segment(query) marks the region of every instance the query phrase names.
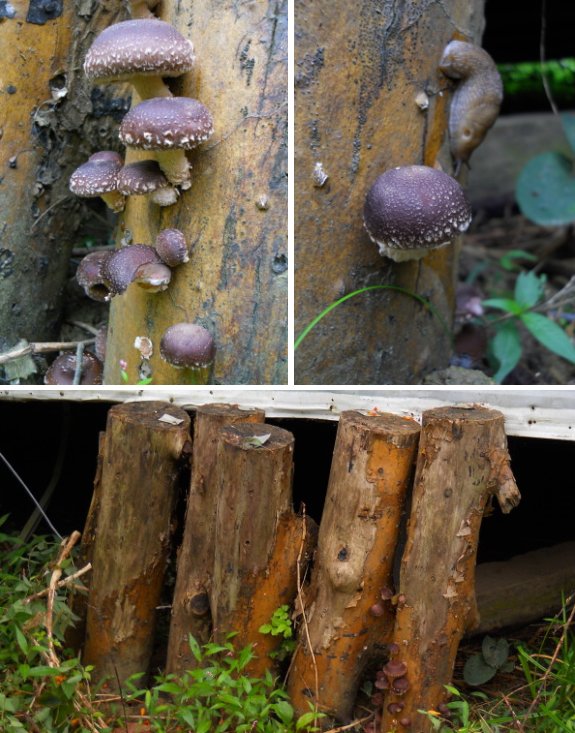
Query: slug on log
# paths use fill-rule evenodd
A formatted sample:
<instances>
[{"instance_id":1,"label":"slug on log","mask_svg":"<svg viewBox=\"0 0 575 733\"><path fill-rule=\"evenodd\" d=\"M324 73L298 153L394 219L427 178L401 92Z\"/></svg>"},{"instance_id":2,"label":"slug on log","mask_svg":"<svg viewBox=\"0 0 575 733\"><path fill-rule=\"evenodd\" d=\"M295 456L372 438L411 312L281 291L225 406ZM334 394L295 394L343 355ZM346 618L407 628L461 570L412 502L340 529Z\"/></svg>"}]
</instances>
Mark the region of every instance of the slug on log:
<instances>
[{"instance_id":1,"label":"slug on log","mask_svg":"<svg viewBox=\"0 0 575 733\"><path fill-rule=\"evenodd\" d=\"M439 65L440 69L449 79L460 80L452 98L449 120L450 149L455 162L455 173L457 177L462 163L467 163L473 151L483 140L486 134L497 118L503 97L503 85L495 64L491 57L484 49L467 42L453 40L445 48Z\"/></svg>"}]
</instances>

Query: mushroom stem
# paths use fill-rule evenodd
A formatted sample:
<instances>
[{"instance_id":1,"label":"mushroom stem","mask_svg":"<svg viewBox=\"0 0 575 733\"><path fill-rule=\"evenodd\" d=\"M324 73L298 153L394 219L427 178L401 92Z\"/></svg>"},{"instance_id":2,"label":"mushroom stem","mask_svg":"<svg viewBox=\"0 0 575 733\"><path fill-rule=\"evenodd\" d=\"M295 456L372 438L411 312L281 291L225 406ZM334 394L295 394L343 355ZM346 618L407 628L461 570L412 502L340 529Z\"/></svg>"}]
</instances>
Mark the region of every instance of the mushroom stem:
<instances>
[{"instance_id":1,"label":"mushroom stem","mask_svg":"<svg viewBox=\"0 0 575 733\"><path fill-rule=\"evenodd\" d=\"M125 198L120 192L116 191L109 191L111 192L103 193L99 194L102 199L113 212L118 213L124 210L125 206Z\"/></svg>"},{"instance_id":2,"label":"mushroom stem","mask_svg":"<svg viewBox=\"0 0 575 733\"><path fill-rule=\"evenodd\" d=\"M142 100L160 97L173 97L172 93L166 84L160 76L140 74L130 77L129 81L134 87L138 95Z\"/></svg>"},{"instance_id":3,"label":"mushroom stem","mask_svg":"<svg viewBox=\"0 0 575 733\"><path fill-rule=\"evenodd\" d=\"M131 17L136 19L145 18L156 18L157 16L153 13L151 8L155 7L158 3L157 1L143 0L129 0Z\"/></svg>"},{"instance_id":4,"label":"mushroom stem","mask_svg":"<svg viewBox=\"0 0 575 733\"><path fill-rule=\"evenodd\" d=\"M189 384L194 385L207 385L211 384L213 362L208 365L203 366L189 367L185 368L184 373L189 380Z\"/></svg>"},{"instance_id":5,"label":"mushroom stem","mask_svg":"<svg viewBox=\"0 0 575 733\"><path fill-rule=\"evenodd\" d=\"M166 187L155 190L150 197L153 203L161 207L170 206L176 203L179 197L179 193L177 189L172 186L166 186Z\"/></svg>"},{"instance_id":6,"label":"mushroom stem","mask_svg":"<svg viewBox=\"0 0 575 733\"><path fill-rule=\"evenodd\" d=\"M184 190L188 189L192 186L191 177L191 167L183 149L164 150L155 151L156 158L164 174L173 185L178 185Z\"/></svg>"}]
</instances>

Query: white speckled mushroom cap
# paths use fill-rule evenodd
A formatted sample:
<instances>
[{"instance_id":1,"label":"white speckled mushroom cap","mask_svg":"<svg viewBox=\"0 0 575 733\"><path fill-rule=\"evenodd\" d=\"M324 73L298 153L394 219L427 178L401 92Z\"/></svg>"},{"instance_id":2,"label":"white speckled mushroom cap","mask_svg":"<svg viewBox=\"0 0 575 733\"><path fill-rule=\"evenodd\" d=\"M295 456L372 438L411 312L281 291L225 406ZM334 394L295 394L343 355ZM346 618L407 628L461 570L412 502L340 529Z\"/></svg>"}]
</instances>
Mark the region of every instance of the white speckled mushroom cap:
<instances>
[{"instance_id":1,"label":"white speckled mushroom cap","mask_svg":"<svg viewBox=\"0 0 575 733\"><path fill-rule=\"evenodd\" d=\"M457 234L466 230L471 222L471 207L462 188L457 181L445 173L431 167L415 165L394 168L387 171L377 179L367 194L364 207L364 225L371 239L380 246L380 254L396 261L418 259L426 255L430 250L450 243Z\"/></svg>"},{"instance_id":2,"label":"white speckled mushroom cap","mask_svg":"<svg viewBox=\"0 0 575 733\"><path fill-rule=\"evenodd\" d=\"M70 178L69 187L72 193L81 197L97 197L102 194L117 190L117 180L119 172L124 164L120 153L112 151L101 151L94 154L73 172Z\"/></svg>"},{"instance_id":3,"label":"white speckled mushroom cap","mask_svg":"<svg viewBox=\"0 0 575 733\"><path fill-rule=\"evenodd\" d=\"M167 228L160 231L157 236L155 242L155 249L162 260L170 267L175 267L189 261L189 257L187 243L184 234L180 230L173 228Z\"/></svg>"},{"instance_id":4,"label":"white speckled mushroom cap","mask_svg":"<svg viewBox=\"0 0 575 733\"><path fill-rule=\"evenodd\" d=\"M162 358L173 366L182 368L201 367L209 366L213 362L215 355L215 343L213 337L208 330L197 324L182 322L168 328L162 336L160 344L160 353Z\"/></svg>"},{"instance_id":5,"label":"white speckled mushroom cap","mask_svg":"<svg viewBox=\"0 0 575 733\"><path fill-rule=\"evenodd\" d=\"M182 36L172 25L158 19L136 19L118 23L108 27L96 38L84 61L84 72L89 79L101 81L122 80L134 75L178 76L192 69L194 61L193 44Z\"/></svg>"},{"instance_id":6,"label":"white speckled mushroom cap","mask_svg":"<svg viewBox=\"0 0 575 733\"><path fill-rule=\"evenodd\" d=\"M113 295L120 294L124 292L133 280L136 272L139 267L146 263L161 262L160 258L153 247L143 244L133 244L114 251L104 262L102 266L102 276L109 285Z\"/></svg>"},{"instance_id":7,"label":"white speckled mushroom cap","mask_svg":"<svg viewBox=\"0 0 575 733\"><path fill-rule=\"evenodd\" d=\"M118 175L118 190L123 194L127 196L132 195L146 194L169 185L168 181L156 160L144 160L131 163L124 166L120 171Z\"/></svg>"},{"instance_id":8,"label":"white speckled mushroom cap","mask_svg":"<svg viewBox=\"0 0 575 733\"><path fill-rule=\"evenodd\" d=\"M197 100L184 97L158 97L143 101L127 113L120 126L120 138L123 143L131 147L151 150L182 149L191 149L208 139L213 134L213 122L211 114L207 108Z\"/></svg>"}]
</instances>

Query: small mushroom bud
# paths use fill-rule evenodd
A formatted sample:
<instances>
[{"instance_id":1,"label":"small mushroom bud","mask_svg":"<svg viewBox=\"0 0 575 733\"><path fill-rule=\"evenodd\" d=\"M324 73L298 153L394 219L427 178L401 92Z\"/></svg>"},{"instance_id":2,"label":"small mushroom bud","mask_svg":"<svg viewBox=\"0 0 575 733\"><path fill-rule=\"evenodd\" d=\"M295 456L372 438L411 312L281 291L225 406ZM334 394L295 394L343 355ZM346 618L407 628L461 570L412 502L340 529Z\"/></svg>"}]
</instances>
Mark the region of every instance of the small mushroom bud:
<instances>
[{"instance_id":1,"label":"small mushroom bud","mask_svg":"<svg viewBox=\"0 0 575 733\"><path fill-rule=\"evenodd\" d=\"M76 279L78 283L89 297L94 300L102 302L107 302L111 299L112 295L109 284L105 278L102 271L105 262L111 256L111 252L98 251L90 253L82 259L76 271Z\"/></svg>"},{"instance_id":2,"label":"small mushroom bud","mask_svg":"<svg viewBox=\"0 0 575 733\"><path fill-rule=\"evenodd\" d=\"M101 197L111 210L117 213L124 209L125 198L117 189L117 179L123 164L122 156L113 151L102 151L91 155L87 162L78 167L71 175L69 185L71 192L80 197L87 198Z\"/></svg>"},{"instance_id":3,"label":"small mushroom bud","mask_svg":"<svg viewBox=\"0 0 575 733\"><path fill-rule=\"evenodd\" d=\"M188 249L184 234L180 230L172 228L168 228L160 231L156 238L155 244L155 248L158 254L164 263L170 267L175 267L189 261Z\"/></svg>"},{"instance_id":4,"label":"small mushroom bud","mask_svg":"<svg viewBox=\"0 0 575 733\"><path fill-rule=\"evenodd\" d=\"M381 604L377 603L370 607L370 614L374 616L379 617L383 615L385 611L385 610Z\"/></svg>"},{"instance_id":5,"label":"small mushroom bud","mask_svg":"<svg viewBox=\"0 0 575 733\"><path fill-rule=\"evenodd\" d=\"M142 244L133 244L114 251L104 262L102 268L102 275L109 284L111 291L114 295L123 293L134 279L135 274L137 270L141 265L154 262L162 263L154 248L150 246Z\"/></svg>"},{"instance_id":6,"label":"small mushroom bud","mask_svg":"<svg viewBox=\"0 0 575 733\"><path fill-rule=\"evenodd\" d=\"M388 648L389 656L393 657L398 655L400 651L400 645L395 642L391 642L393 643L388 644Z\"/></svg>"},{"instance_id":7,"label":"small mushroom bud","mask_svg":"<svg viewBox=\"0 0 575 733\"><path fill-rule=\"evenodd\" d=\"M210 370L213 364L216 350L214 339L208 330L197 324L183 322L170 327L163 335L160 342L160 353L162 358L174 367L187 370L191 384L207 384L210 377Z\"/></svg>"},{"instance_id":8,"label":"small mushroom bud","mask_svg":"<svg viewBox=\"0 0 575 733\"><path fill-rule=\"evenodd\" d=\"M392 599L394 595L394 594L393 590L386 586L382 588L380 594L382 599L388 601Z\"/></svg>"},{"instance_id":9,"label":"small mushroom bud","mask_svg":"<svg viewBox=\"0 0 575 733\"><path fill-rule=\"evenodd\" d=\"M395 702L391 703L387 706L387 711L393 715L396 715L402 711L404 707L403 703Z\"/></svg>"},{"instance_id":10,"label":"small mushroom bud","mask_svg":"<svg viewBox=\"0 0 575 733\"><path fill-rule=\"evenodd\" d=\"M197 147L214 133L212 116L208 109L197 100L185 97L161 97L146 100L131 109L124 118L121 124L119 134L122 142L132 148L156 151L156 156L161 168L170 182L185 189L191 186L190 167L184 151Z\"/></svg>"},{"instance_id":11,"label":"small mushroom bud","mask_svg":"<svg viewBox=\"0 0 575 733\"><path fill-rule=\"evenodd\" d=\"M427 166L414 165L393 168L379 176L367 194L364 207L364 225L371 240L379 246L380 254L397 262L420 259L434 249L450 244L454 237L467 229L471 221L471 207L462 188L457 181L442 171Z\"/></svg>"},{"instance_id":12,"label":"small mushroom bud","mask_svg":"<svg viewBox=\"0 0 575 733\"><path fill-rule=\"evenodd\" d=\"M391 659L383 668L383 673L390 679L402 677L407 673L407 665L403 661Z\"/></svg>"},{"instance_id":13,"label":"small mushroom bud","mask_svg":"<svg viewBox=\"0 0 575 733\"><path fill-rule=\"evenodd\" d=\"M133 281L148 292L152 293L164 291L167 289L171 279L171 269L161 262L149 262L143 264L138 267L134 274Z\"/></svg>"},{"instance_id":14,"label":"small mushroom bud","mask_svg":"<svg viewBox=\"0 0 575 733\"><path fill-rule=\"evenodd\" d=\"M404 695L410 687L407 677L404 676L391 680L391 691L400 696Z\"/></svg>"},{"instance_id":15,"label":"small mushroom bud","mask_svg":"<svg viewBox=\"0 0 575 733\"><path fill-rule=\"evenodd\" d=\"M407 727L411 726L411 718L409 717L403 717L399 720L399 724L403 727Z\"/></svg>"},{"instance_id":16,"label":"small mushroom bud","mask_svg":"<svg viewBox=\"0 0 575 733\"><path fill-rule=\"evenodd\" d=\"M389 689L389 683L387 679L380 669L377 673L375 682L374 683L374 687L379 690L385 690Z\"/></svg>"},{"instance_id":17,"label":"small mushroom bud","mask_svg":"<svg viewBox=\"0 0 575 733\"><path fill-rule=\"evenodd\" d=\"M167 77L177 77L191 70L195 61L192 43L186 39L169 23L156 19L146 18L125 21L108 26L94 41L85 58L84 71L88 79L99 82L128 81L133 84L140 98L147 99L152 97L171 96L171 92L161 79Z\"/></svg>"},{"instance_id":18,"label":"small mushroom bud","mask_svg":"<svg viewBox=\"0 0 575 733\"><path fill-rule=\"evenodd\" d=\"M54 360L46 372L44 379L45 384L52 385L73 385L77 364L76 354L68 352L60 355ZM92 353L88 351L83 351L81 365L81 374L79 384L85 385L102 384L103 365L101 361Z\"/></svg>"}]
</instances>

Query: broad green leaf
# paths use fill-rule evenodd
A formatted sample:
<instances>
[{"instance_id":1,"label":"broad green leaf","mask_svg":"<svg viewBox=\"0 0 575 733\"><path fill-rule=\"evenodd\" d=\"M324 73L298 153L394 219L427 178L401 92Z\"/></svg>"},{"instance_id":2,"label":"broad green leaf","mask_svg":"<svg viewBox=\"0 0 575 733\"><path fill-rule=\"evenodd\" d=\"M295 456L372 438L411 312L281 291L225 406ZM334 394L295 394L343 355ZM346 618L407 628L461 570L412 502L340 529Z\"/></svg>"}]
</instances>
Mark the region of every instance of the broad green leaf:
<instances>
[{"instance_id":1,"label":"broad green leaf","mask_svg":"<svg viewBox=\"0 0 575 733\"><path fill-rule=\"evenodd\" d=\"M549 350L575 364L575 346L571 340L560 326L547 317L537 313L525 313L520 316L521 320L534 337Z\"/></svg>"},{"instance_id":2,"label":"broad green leaf","mask_svg":"<svg viewBox=\"0 0 575 733\"><path fill-rule=\"evenodd\" d=\"M497 670L486 662L481 654L475 654L466 661L463 671L463 676L466 683L472 686L480 686L493 678Z\"/></svg>"},{"instance_id":3,"label":"broad green leaf","mask_svg":"<svg viewBox=\"0 0 575 733\"><path fill-rule=\"evenodd\" d=\"M537 276L533 271L528 272L521 272L518 276L515 285L514 297L518 304L526 308L534 306L539 300L543 294L545 280L545 276Z\"/></svg>"},{"instance_id":4,"label":"broad green leaf","mask_svg":"<svg viewBox=\"0 0 575 733\"><path fill-rule=\"evenodd\" d=\"M498 669L504 665L508 658L509 654L509 642L504 638L496 639L487 635L483 640L482 645L482 654L484 659L490 666Z\"/></svg>"},{"instance_id":5,"label":"broad green leaf","mask_svg":"<svg viewBox=\"0 0 575 733\"><path fill-rule=\"evenodd\" d=\"M491 352L497 361L499 366L496 373L493 378L497 384L501 384L505 378L515 367L518 363L521 357L522 349L519 333L515 324L513 321L508 321L499 327L496 334L491 343Z\"/></svg>"},{"instance_id":6,"label":"broad green leaf","mask_svg":"<svg viewBox=\"0 0 575 733\"><path fill-rule=\"evenodd\" d=\"M483 306L487 306L501 310L507 313L518 315L522 312L522 307L513 298L490 298L482 301Z\"/></svg>"},{"instance_id":7,"label":"broad green leaf","mask_svg":"<svg viewBox=\"0 0 575 733\"><path fill-rule=\"evenodd\" d=\"M28 642L25 636L19 627L15 625L15 630L16 640L23 654L27 655L29 650Z\"/></svg>"},{"instance_id":8,"label":"broad green leaf","mask_svg":"<svg viewBox=\"0 0 575 733\"><path fill-rule=\"evenodd\" d=\"M528 218L538 224L545 226L559 226L575 222L575 176L573 170L573 160L558 152L547 152L535 157L529 161L520 173L516 183L516 198L522 213Z\"/></svg>"}]
</instances>

